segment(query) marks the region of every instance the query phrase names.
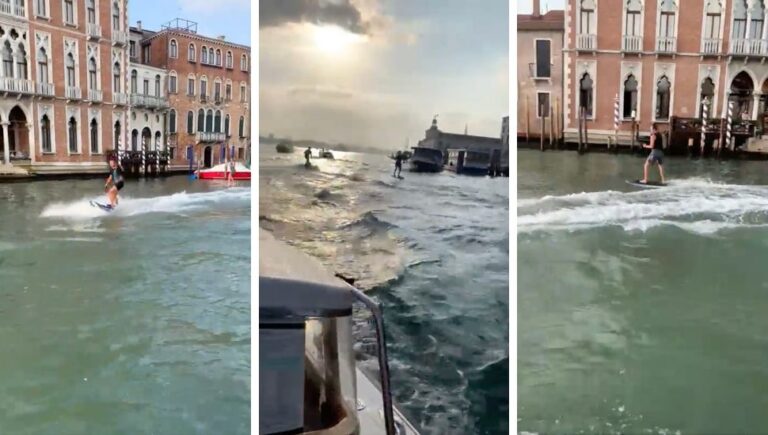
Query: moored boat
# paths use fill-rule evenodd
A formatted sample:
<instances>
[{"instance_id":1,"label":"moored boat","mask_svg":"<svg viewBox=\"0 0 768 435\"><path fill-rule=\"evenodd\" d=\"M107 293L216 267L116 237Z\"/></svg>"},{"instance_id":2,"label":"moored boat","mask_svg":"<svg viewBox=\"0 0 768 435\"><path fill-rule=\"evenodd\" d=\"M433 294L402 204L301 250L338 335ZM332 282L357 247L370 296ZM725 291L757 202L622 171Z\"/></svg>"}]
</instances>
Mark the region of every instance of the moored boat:
<instances>
[{"instance_id":1,"label":"moored boat","mask_svg":"<svg viewBox=\"0 0 768 435\"><path fill-rule=\"evenodd\" d=\"M417 147L413 147L414 152L409 161L410 161L411 171L416 172L440 172L443 168L443 154L441 150L432 148Z\"/></svg>"},{"instance_id":2,"label":"moored boat","mask_svg":"<svg viewBox=\"0 0 768 435\"><path fill-rule=\"evenodd\" d=\"M228 175L228 164L222 163L211 168L198 170L197 176L199 179L208 180L226 180ZM251 180L251 173L250 169L238 161L235 166L235 170L234 179L240 181Z\"/></svg>"}]
</instances>

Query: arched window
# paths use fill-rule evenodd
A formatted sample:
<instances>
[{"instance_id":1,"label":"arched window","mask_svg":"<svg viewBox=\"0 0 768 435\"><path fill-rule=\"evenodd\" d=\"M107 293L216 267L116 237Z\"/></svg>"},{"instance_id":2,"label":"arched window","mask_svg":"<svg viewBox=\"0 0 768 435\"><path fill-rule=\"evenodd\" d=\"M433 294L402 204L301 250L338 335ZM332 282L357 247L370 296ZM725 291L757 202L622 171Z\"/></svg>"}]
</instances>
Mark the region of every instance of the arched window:
<instances>
[{"instance_id":1,"label":"arched window","mask_svg":"<svg viewBox=\"0 0 768 435\"><path fill-rule=\"evenodd\" d=\"M222 59L221 54L222 54L220 49L217 49L216 52L216 64L217 66L221 66L222 64Z\"/></svg>"},{"instance_id":2,"label":"arched window","mask_svg":"<svg viewBox=\"0 0 768 435\"><path fill-rule=\"evenodd\" d=\"M214 84L214 98L217 102L221 101L221 81L217 79Z\"/></svg>"},{"instance_id":3,"label":"arched window","mask_svg":"<svg viewBox=\"0 0 768 435\"><path fill-rule=\"evenodd\" d=\"M121 28L120 23L120 9L119 4L116 0L113 4L112 11L112 24L113 30L117 30L118 32Z\"/></svg>"},{"instance_id":4,"label":"arched window","mask_svg":"<svg viewBox=\"0 0 768 435\"><path fill-rule=\"evenodd\" d=\"M227 101L231 101L232 99L232 84L229 80L226 84L225 89L225 100Z\"/></svg>"},{"instance_id":5,"label":"arched window","mask_svg":"<svg viewBox=\"0 0 768 435\"><path fill-rule=\"evenodd\" d=\"M215 63L215 55L214 48L212 47L210 48L209 49L209 57L208 62L210 65L214 65Z\"/></svg>"},{"instance_id":6,"label":"arched window","mask_svg":"<svg viewBox=\"0 0 768 435\"><path fill-rule=\"evenodd\" d=\"M96 119L93 119L90 124L90 142L91 154L98 154L99 150L98 123L97 123Z\"/></svg>"},{"instance_id":7,"label":"arched window","mask_svg":"<svg viewBox=\"0 0 768 435\"><path fill-rule=\"evenodd\" d=\"M587 117L592 117L593 113L593 82L591 78L587 72L582 77L580 81L580 99L579 103L581 108L585 109Z\"/></svg>"},{"instance_id":8,"label":"arched window","mask_svg":"<svg viewBox=\"0 0 768 435\"><path fill-rule=\"evenodd\" d=\"M246 53L241 56L241 70L244 71L248 71L248 61Z\"/></svg>"},{"instance_id":9,"label":"arched window","mask_svg":"<svg viewBox=\"0 0 768 435\"><path fill-rule=\"evenodd\" d=\"M240 138L244 138L245 136L245 131L244 118L242 115L239 120L239 136Z\"/></svg>"},{"instance_id":10,"label":"arched window","mask_svg":"<svg viewBox=\"0 0 768 435\"><path fill-rule=\"evenodd\" d=\"M229 137L230 135L230 116L228 113L225 118L224 125L224 132L226 137Z\"/></svg>"},{"instance_id":11,"label":"arched window","mask_svg":"<svg viewBox=\"0 0 768 435\"><path fill-rule=\"evenodd\" d=\"M173 38L170 42L169 56L174 59L178 57L178 48L177 41Z\"/></svg>"},{"instance_id":12,"label":"arched window","mask_svg":"<svg viewBox=\"0 0 768 435\"><path fill-rule=\"evenodd\" d=\"M70 153L78 153L77 132L77 122L75 117L70 117L68 124L68 144Z\"/></svg>"},{"instance_id":13,"label":"arched window","mask_svg":"<svg viewBox=\"0 0 768 435\"><path fill-rule=\"evenodd\" d=\"M201 63L206 64L208 61L208 51L206 47L207 46L202 46L201 51Z\"/></svg>"},{"instance_id":14,"label":"arched window","mask_svg":"<svg viewBox=\"0 0 768 435\"><path fill-rule=\"evenodd\" d=\"M121 70L119 62L115 62L113 66L113 90L116 94L121 92Z\"/></svg>"},{"instance_id":15,"label":"arched window","mask_svg":"<svg viewBox=\"0 0 768 435\"><path fill-rule=\"evenodd\" d=\"M666 76L662 76L662 78L658 81L657 86L656 118L658 120L668 120L670 113L670 99L671 91L670 93L671 84Z\"/></svg>"},{"instance_id":16,"label":"arched window","mask_svg":"<svg viewBox=\"0 0 768 435\"><path fill-rule=\"evenodd\" d=\"M226 67L231 69L232 67L233 69L233 55L231 51L227 51L226 58Z\"/></svg>"},{"instance_id":17,"label":"arched window","mask_svg":"<svg viewBox=\"0 0 768 435\"><path fill-rule=\"evenodd\" d=\"M41 147L43 153L51 153L52 151L51 130L50 121L47 115L43 115L41 122Z\"/></svg>"},{"instance_id":18,"label":"arched window","mask_svg":"<svg viewBox=\"0 0 768 435\"><path fill-rule=\"evenodd\" d=\"M156 131L155 136L155 140L154 145L155 151L159 150L161 146L161 140L162 136L160 132L161 131Z\"/></svg>"},{"instance_id":19,"label":"arched window","mask_svg":"<svg viewBox=\"0 0 768 435\"><path fill-rule=\"evenodd\" d=\"M195 94L196 87L195 86L195 79L194 75L189 75L188 78L188 86L187 95L190 96L194 96Z\"/></svg>"},{"instance_id":20,"label":"arched window","mask_svg":"<svg viewBox=\"0 0 768 435\"><path fill-rule=\"evenodd\" d=\"M3 47L2 51L3 73L4 77L13 77L13 58L11 46L10 42L6 41Z\"/></svg>"},{"instance_id":21,"label":"arched window","mask_svg":"<svg viewBox=\"0 0 768 435\"><path fill-rule=\"evenodd\" d=\"M25 48L22 44L19 44L17 52L17 78L26 79L28 78L27 69L27 54Z\"/></svg>"},{"instance_id":22,"label":"arched window","mask_svg":"<svg viewBox=\"0 0 768 435\"><path fill-rule=\"evenodd\" d=\"M47 6L47 0L37 0L36 4L36 8L37 14L38 15L42 17L48 17Z\"/></svg>"},{"instance_id":23,"label":"arched window","mask_svg":"<svg viewBox=\"0 0 768 435\"><path fill-rule=\"evenodd\" d=\"M134 94L138 92L137 89L138 84L137 79L137 72L135 69L131 71L131 93L135 93Z\"/></svg>"},{"instance_id":24,"label":"arched window","mask_svg":"<svg viewBox=\"0 0 768 435\"><path fill-rule=\"evenodd\" d=\"M97 67L95 59L93 57L88 60L88 83L89 89L93 90L97 90L98 88L97 71Z\"/></svg>"},{"instance_id":25,"label":"arched window","mask_svg":"<svg viewBox=\"0 0 768 435\"><path fill-rule=\"evenodd\" d=\"M194 132L194 113L190 110L187 115L187 133L189 134L193 134Z\"/></svg>"},{"instance_id":26,"label":"arched window","mask_svg":"<svg viewBox=\"0 0 768 435\"><path fill-rule=\"evenodd\" d=\"M161 79L160 75L156 75L155 78L155 95L156 97L160 97L161 93Z\"/></svg>"},{"instance_id":27,"label":"arched window","mask_svg":"<svg viewBox=\"0 0 768 435\"><path fill-rule=\"evenodd\" d=\"M66 85L70 87L76 87L75 61L73 55L69 53L66 58Z\"/></svg>"},{"instance_id":28,"label":"arched window","mask_svg":"<svg viewBox=\"0 0 768 435\"><path fill-rule=\"evenodd\" d=\"M207 78L205 77L201 77L200 83L201 83L200 89L200 94L202 97L206 97L207 95Z\"/></svg>"},{"instance_id":29,"label":"arched window","mask_svg":"<svg viewBox=\"0 0 768 435\"><path fill-rule=\"evenodd\" d=\"M204 131L205 123L205 113L203 109L198 110L197 129L198 132L202 132Z\"/></svg>"},{"instance_id":30,"label":"arched window","mask_svg":"<svg viewBox=\"0 0 768 435\"><path fill-rule=\"evenodd\" d=\"M120 146L121 130L121 126L119 121L116 121L114 127L114 148L115 150L119 150Z\"/></svg>"},{"instance_id":31,"label":"arched window","mask_svg":"<svg viewBox=\"0 0 768 435\"><path fill-rule=\"evenodd\" d=\"M177 93L177 76L175 71L171 71L169 74L168 88L168 92L171 93Z\"/></svg>"},{"instance_id":32,"label":"arched window","mask_svg":"<svg viewBox=\"0 0 768 435\"><path fill-rule=\"evenodd\" d=\"M736 0L733 5L733 28L732 39L737 40L744 40L747 36L746 31L748 14L747 9L748 6L746 0ZM742 41L735 41L737 44ZM742 47L737 46L736 50Z\"/></svg>"},{"instance_id":33,"label":"arched window","mask_svg":"<svg viewBox=\"0 0 768 435\"><path fill-rule=\"evenodd\" d=\"M241 102L245 102L247 101L247 97L246 86L244 83L241 83L240 88L240 100Z\"/></svg>"},{"instance_id":34,"label":"arched window","mask_svg":"<svg viewBox=\"0 0 768 435\"><path fill-rule=\"evenodd\" d=\"M131 134L131 146L133 151L138 151L138 130L134 129Z\"/></svg>"},{"instance_id":35,"label":"arched window","mask_svg":"<svg viewBox=\"0 0 768 435\"><path fill-rule=\"evenodd\" d=\"M50 83L49 79L48 58L45 48L41 48L38 53L37 59L38 63L38 82L46 84Z\"/></svg>"},{"instance_id":36,"label":"arched window","mask_svg":"<svg viewBox=\"0 0 768 435\"><path fill-rule=\"evenodd\" d=\"M91 24L95 24L96 22L96 13L95 0L87 0L86 2L87 16L87 22Z\"/></svg>"},{"instance_id":37,"label":"arched window","mask_svg":"<svg viewBox=\"0 0 768 435\"><path fill-rule=\"evenodd\" d=\"M196 60L196 49L194 44L192 43L189 44L188 55L188 60L192 62L195 62Z\"/></svg>"},{"instance_id":38,"label":"arched window","mask_svg":"<svg viewBox=\"0 0 768 435\"><path fill-rule=\"evenodd\" d=\"M703 107L705 100L712 104L715 93L715 86L713 80L708 77L701 83L700 94L700 101L698 115L699 117L703 117Z\"/></svg>"},{"instance_id":39,"label":"arched window","mask_svg":"<svg viewBox=\"0 0 768 435\"><path fill-rule=\"evenodd\" d=\"M630 74L625 81L623 95L624 99L623 104L623 116L625 119L629 119L636 115L637 103L637 81L634 76L635 75Z\"/></svg>"},{"instance_id":40,"label":"arched window","mask_svg":"<svg viewBox=\"0 0 768 435\"><path fill-rule=\"evenodd\" d=\"M213 131L217 133L221 133L221 111L217 110L215 113L214 124L214 129Z\"/></svg>"},{"instance_id":41,"label":"arched window","mask_svg":"<svg viewBox=\"0 0 768 435\"><path fill-rule=\"evenodd\" d=\"M169 112L169 133L172 134L176 133L176 112L173 108Z\"/></svg>"},{"instance_id":42,"label":"arched window","mask_svg":"<svg viewBox=\"0 0 768 435\"><path fill-rule=\"evenodd\" d=\"M205 131L208 132L213 132L213 111L214 110L210 109L207 111L206 118L206 127Z\"/></svg>"}]
</instances>

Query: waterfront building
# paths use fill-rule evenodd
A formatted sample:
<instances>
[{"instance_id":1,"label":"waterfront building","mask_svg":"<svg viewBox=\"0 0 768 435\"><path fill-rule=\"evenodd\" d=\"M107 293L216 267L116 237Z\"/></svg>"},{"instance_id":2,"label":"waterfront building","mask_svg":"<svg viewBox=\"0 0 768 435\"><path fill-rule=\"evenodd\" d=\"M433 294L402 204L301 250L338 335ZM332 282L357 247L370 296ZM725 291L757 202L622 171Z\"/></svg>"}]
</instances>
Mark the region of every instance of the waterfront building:
<instances>
[{"instance_id":1,"label":"waterfront building","mask_svg":"<svg viewBox=\"0 0 768 435\"><path fill-rule=\"evenodd\" d=\"M737 96L743 75L735 71L750 71L757 68L754 62L745 62L748 53L738 54L752 43L745 32L749 27L742 17L734 20L733 10L743 10L744 0L704 0L686 1L684 15L679 0L623 0L615 3L602 0L568 0L566 4L564 61L566 98L565 111L565 141L576 142L578 137L579 113L583 108L591 142L606 144L615 134L615 105L618 104L618 136L621 144L630 142L633 121L642 133L648 132L652 123L659 123L662 130L668 130L672 118L701 118L705 101L711 118L724 115L729 97L735 97L740 104L751 104L748 97ZM760 20L760 30L755 24L752 29L760 38L757 45L765 47L765 33ZM731 39L731 30L746 39Z\"/></svg>"},{"instance_id":2,"label":"waterfront building","mask_svg":"<svg viewBox=\"0 0 768 435\"><path fill-rule=\"evenodd\" d=\"M562 125L563 87L564 10L549 11L545 14L540 14L540 0L534 0L532 14L521 14L517 16L518 29L517 34L518 59L517 64L518 90L517 113L517 129L518 137L534 138L539 136L542 128L541 123L542 115L549 119L545 131L552 122L551 118L557 118L556 125Z\"/></svg>"},{"instance_id":3,"label":"waterfront building","mask_svg":"<svg viewBox=\"0 0 768 435\"><path fill-rule=\"evenodd\" d=\"M3 0L0 4L0 56L2 63L0 70L0 123L2 130L0 149L0 173L23 175L31 173L41 174L103 171L105 167L105 154L122 142L128 108L128 100L125 89L125 72L128 66L126 51L127 39L126 0L41 1Z\"/></svg>"},{"instance_id":4,"label":"waterfront building","mask_svg":"<svg viewBox=\"0 0 768 435\"><path fill-rule=\"evenodd\" d=\"M136 48L146 38L155 32L145 32L140 24L136 27L130 27L129 44L129 54L130 58L128 84L130 96L130 117L128 126L129 136L126 149L134 152L143 150L149 152L169 151L167 140L168 118L169 109L168 92L169 84L167 70L150 66L139 55Z\"/></svg>"},{"instance_id":5,"label":"waterfront building","mask_svg":"<svg viewBox=\"0 0 768 435\"><path fill-rule=\"evenodd\" d=\"M488 137L463 134L446 133L438 129L437 123L437 119L433 118L431 126L425 133L425 138L418 142L418 147L440 149L446 157L448 149L465 149L469 151L484 152L490 154L495 152L501 154L502 142L499 137Z\"/></svg>"},{"instance_id":6,"label":"waterfront building","mask_svg":"<svg viewBox=\"0 0 768 435\"><path fill-rule=\"evenodd\" d=\"M234 151L234 157L240 160L247 160L250 153L250 47L226 41L224 35L214 38L197 34L197 23L180 19L176 19L160 27L159 31L146 34L132 49L143 64L166 70L168 75L167 90L169 108L167 114L167 139L171 167L188 167L191 157L203 167L209 167L222 161Z\"/></svg>"}]
</instances>

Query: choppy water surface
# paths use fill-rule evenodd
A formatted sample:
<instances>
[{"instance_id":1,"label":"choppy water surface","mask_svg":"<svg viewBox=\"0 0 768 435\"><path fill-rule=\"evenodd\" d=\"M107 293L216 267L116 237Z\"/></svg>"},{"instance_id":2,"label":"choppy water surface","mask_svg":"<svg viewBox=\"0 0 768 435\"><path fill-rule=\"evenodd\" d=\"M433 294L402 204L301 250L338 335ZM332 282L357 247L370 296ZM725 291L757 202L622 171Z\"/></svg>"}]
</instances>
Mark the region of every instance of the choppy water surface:
<instances>
[{"instance_id":1,"label":"choppy water surface","mask_svg":"<svg viewBox=\"0 0 768 435\"><path fill-rule=\"evenodd\" d=\"M220 184L174 177L165 180L127 181L119 208L110 214L89 206L89 199L102 199L103 180L51 181L0 185L0 382L0 434L142 434L159 433L210 434L249 434L250 427L250 186L226 189Z\"/></svg>"},{"instance_id":2,"label":"choppy water surface","mask_svg":"<svg viewBox=\"0 0 768 435\"><path fill-rule=\"evenodd\" d=\"M508 431L508 179L472 178L450 174L416 174L403 171L403 181L392 177L392 161L384 156L335 152L336 160L314 160L315 169L305 170L301 150L289 155L275 153L273 145L260 147L260 225L324 262L332 270L357 279L356 284L382 302L385 314L395 398L426 434L502 434ZM365 366L373 369L370 329L364 319L358 319L359 349Z\"/></svg>"},{"instance_id":3,"label":"choppy water surface","mask_svg":"<svg viewBox=\"0 0 768 435\"><path fill-rule=\"evenodd\" d=\"M768 162L728 162L669 159L664 168L672 186L648 191L627 186L624 180L641 176L643 159L621 156L519 151L518 252L518 404L519 430L538 433L563 433L759 434L768 429L768 315Z\"/></svg>"}]
</instances>

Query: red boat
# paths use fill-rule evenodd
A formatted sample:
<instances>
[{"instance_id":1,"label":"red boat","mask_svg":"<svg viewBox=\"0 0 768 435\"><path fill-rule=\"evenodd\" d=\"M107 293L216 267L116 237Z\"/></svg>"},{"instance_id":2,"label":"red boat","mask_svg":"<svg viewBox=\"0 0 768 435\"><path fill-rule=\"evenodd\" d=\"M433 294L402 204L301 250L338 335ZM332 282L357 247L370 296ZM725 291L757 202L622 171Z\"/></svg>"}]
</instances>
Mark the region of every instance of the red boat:
<instances>
[{"instance_id":1,"label":"red boat","mask_svg":"<svg viewBox=\"0 0 768 435\"><path fill-rule=\"evenodd\" d=\"M220 164L211 168L199 170L197 174L198 179L209 180L226 180L229 173L228 164ZM235 169L234 179L240 181L251 181L251 170L239 162L236 162Z\"/></svg>"}]
</instances>

